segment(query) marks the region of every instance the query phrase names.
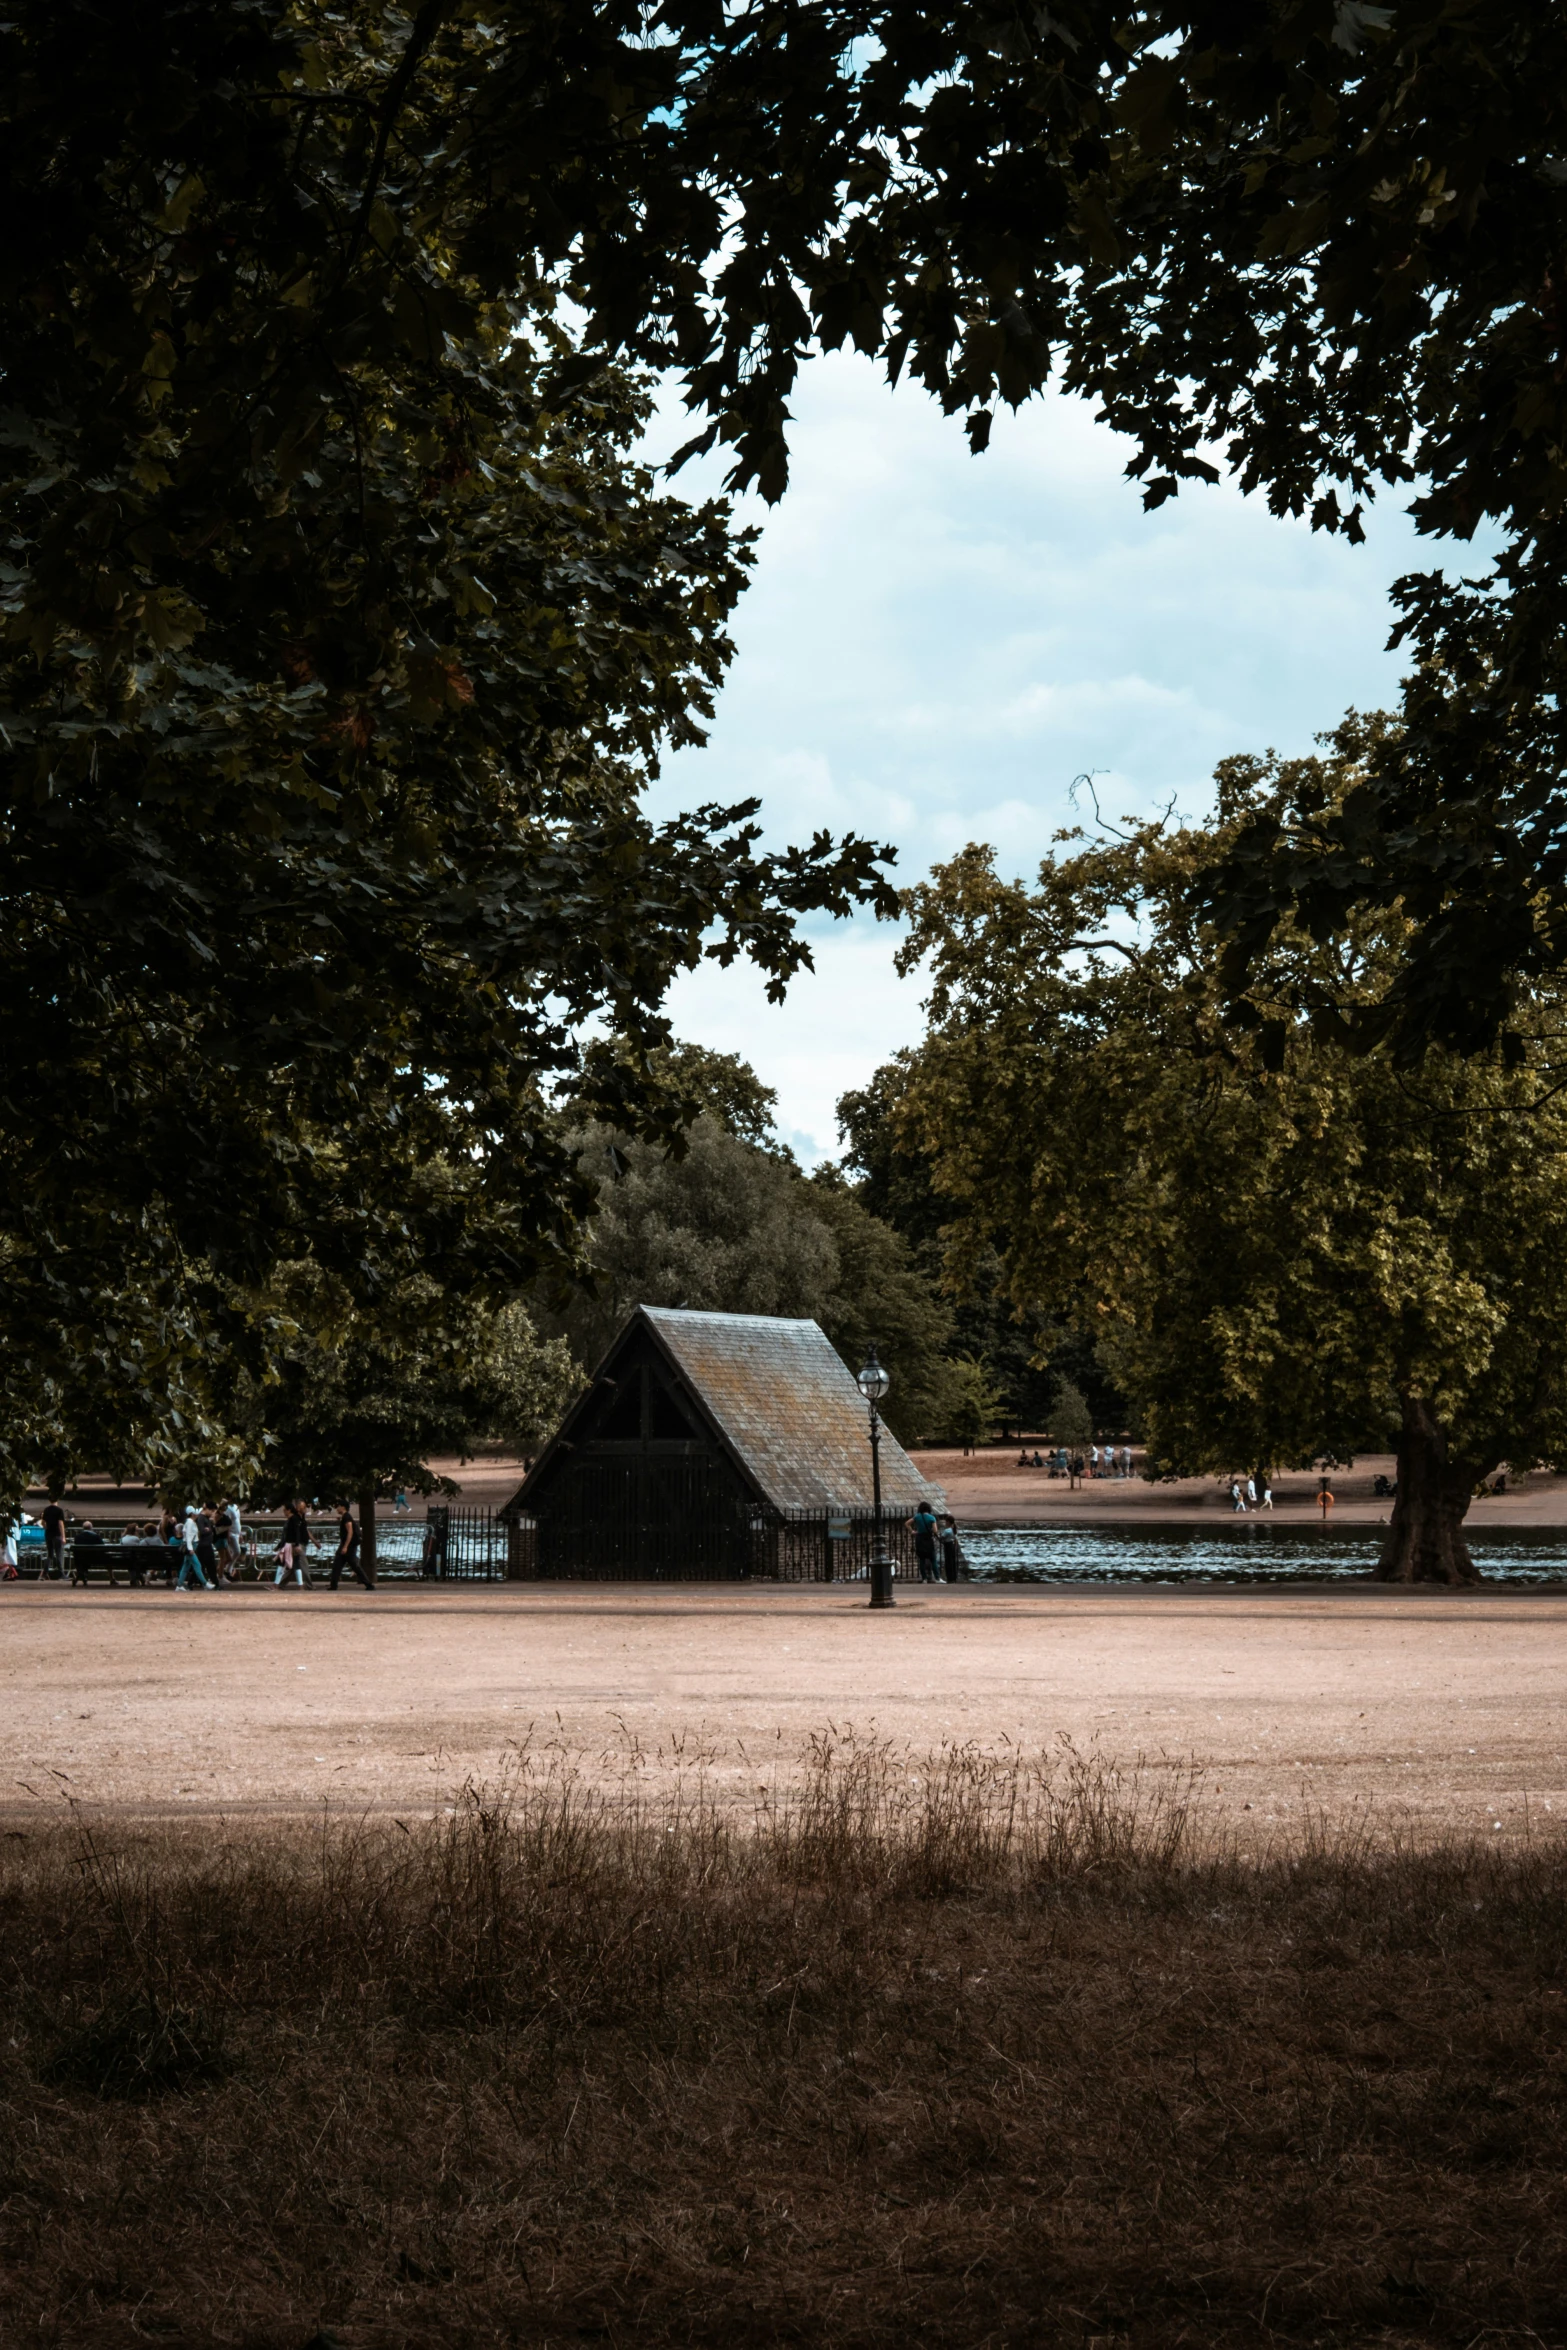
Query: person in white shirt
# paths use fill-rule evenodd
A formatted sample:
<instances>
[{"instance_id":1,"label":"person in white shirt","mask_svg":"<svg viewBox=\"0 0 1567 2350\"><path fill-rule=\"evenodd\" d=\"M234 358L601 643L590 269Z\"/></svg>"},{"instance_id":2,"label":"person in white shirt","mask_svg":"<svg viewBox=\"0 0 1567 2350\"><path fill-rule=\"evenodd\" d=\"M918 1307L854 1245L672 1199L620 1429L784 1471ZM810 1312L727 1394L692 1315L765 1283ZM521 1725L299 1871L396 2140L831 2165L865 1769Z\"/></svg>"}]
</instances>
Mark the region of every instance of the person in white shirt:
<instances>
[{"instance_id":1,"label":"person in white shirt","mask_svg":"<svg viewBox=\"0 0 1567 2350\"><path fill-rule=\"evenodd\" d=\"M201 1529L194 1505L187 1504L180 1531L181 1565L176 1585L177 1591L198 1587L205 1590L214 1588L203 1571L198 1554L201 1537Z\"/></svg>"}]
</instances>

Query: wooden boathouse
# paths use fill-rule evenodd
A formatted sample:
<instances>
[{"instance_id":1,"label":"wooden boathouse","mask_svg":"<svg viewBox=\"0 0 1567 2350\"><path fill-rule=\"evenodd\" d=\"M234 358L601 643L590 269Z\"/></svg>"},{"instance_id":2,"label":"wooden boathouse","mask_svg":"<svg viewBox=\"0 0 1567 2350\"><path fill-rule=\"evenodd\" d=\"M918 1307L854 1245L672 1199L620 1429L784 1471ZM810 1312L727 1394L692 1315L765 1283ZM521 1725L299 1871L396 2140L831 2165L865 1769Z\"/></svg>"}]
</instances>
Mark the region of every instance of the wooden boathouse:
<instances>
[{"instance_id":1,"label":"wooden boathouse","mask_svg":"<svg viewBox=\"0 0 1567 2350\"><path fill-rule=\"evenodd\" d=\"M513 1573L544 1578L829 1580L863 1571L875 1544L867 1408L851 1373L815 1321L643 1306L624 1325L584 1392L503 1513L516 1529ZM895 1560L911 1559L905 1521L919 1501L943 1502L890 1433L882 1429L883 1535Z\"/></svg>"}]
</instances>

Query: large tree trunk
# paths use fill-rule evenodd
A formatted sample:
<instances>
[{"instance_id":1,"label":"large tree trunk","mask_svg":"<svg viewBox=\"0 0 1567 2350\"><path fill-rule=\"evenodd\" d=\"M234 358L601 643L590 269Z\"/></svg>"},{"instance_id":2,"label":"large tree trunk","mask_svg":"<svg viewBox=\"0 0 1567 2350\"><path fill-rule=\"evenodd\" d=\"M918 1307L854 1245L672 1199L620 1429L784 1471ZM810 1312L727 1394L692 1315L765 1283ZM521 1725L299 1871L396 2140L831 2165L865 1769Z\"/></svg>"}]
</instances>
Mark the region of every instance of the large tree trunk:
<instances>
[{"instance_id":1,"label":"large tree trunk","mask_svg":"<svg viewBox=\"0 0 1567 2350\"><path fill-rule=\"evenodd\" d=\"M360 1555L365 1574L373 1585L377 1580L376 1522L376 1486L372 1480L362 1488L360 1500Z\"/></svg>"},{"instance_id":2,"label":"large tree trunk","mask_svg":"<svg viewBox=\"0 0 1567 2350\"><path fill-rule=\"evenodd\" d=\"M1430 1582L1449 1585L1476 1585L1480 1580L1462 1530L1474 1483L1473 1466L1452 1461L1445 1432L1425 1398L1406 1394L1402 1398L1402 1424L1397 1455L1397 1490L1391 1521L1375 1573L1377 1580L1401 1583Z\"/></svg>"}]
</instances>

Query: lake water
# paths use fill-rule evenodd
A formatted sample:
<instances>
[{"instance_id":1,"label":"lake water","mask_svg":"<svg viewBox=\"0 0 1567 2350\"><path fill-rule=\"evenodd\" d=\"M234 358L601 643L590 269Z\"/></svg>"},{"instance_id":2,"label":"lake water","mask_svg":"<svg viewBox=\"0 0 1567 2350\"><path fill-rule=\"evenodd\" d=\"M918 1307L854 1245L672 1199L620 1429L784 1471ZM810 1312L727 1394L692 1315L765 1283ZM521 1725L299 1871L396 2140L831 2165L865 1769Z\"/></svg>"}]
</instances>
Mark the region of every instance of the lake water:
<instances>
[{"instance_id":1,"label":"lake water","mask_svg":"<svg viewBox=\"0 0 1567 2350\"><path fill-rule=\"evenodd\" d=\"M1138 1585L1213 1582L1240 1584L1363 1580L1378 1556L1383 1529L1373 1526L1332 1530L1251 1523L1215 1528L1174 1526L1108 1529L1025 1526L962 1528L963 1547L975 1580L991 1583L1104 1583ZM1485 1582L1525 1587L1567 1581L1567 1533L1551 1527L1510 1531L1475 1530L1469 1546Z\"/></svg>"}]
</instances>

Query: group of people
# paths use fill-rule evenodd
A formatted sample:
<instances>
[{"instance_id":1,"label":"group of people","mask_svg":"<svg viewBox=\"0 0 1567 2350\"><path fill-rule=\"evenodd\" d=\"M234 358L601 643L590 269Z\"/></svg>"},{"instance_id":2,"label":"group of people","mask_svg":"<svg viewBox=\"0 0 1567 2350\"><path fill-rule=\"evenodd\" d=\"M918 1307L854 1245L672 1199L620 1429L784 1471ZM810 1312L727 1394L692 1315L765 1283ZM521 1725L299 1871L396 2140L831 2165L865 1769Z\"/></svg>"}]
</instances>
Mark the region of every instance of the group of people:
<instances>
[{"instance_id":1,"label":"group of people","mask_svg":"<svg viewBox=\"0 0 1567 2350\"><path fill-rule=\"evenodd\" d=\"M1102 1477L1120 1480L1133 1475L1133 1456L1130 1444L1098 1446L1097 1442L1090 1445L1086 1454L1058 1444L1045 1456L1036 1448L1031 1456L1026 1445L1020 1450L1017 1466L1024 1468L1044 1469L1051 1477L1067 1477L1073 1486L1085 1478L1097 1480Z\"/></svg>"},{"instance_id":2,"label":"group of people","mask_svg":"<svg viewBox=\"0 0 1567 2350\"><path fill-rule=\"evenodd\" d=\"M1230 1493L1233 1511L1239 1515L1260 1510L1270 1512L1274 1509L1271 1485L1267 1472L1259 1471L1245 1479L1244 1484L1237 1478L1231 1478Z\"/></svg>"},{"instance_id":3,"label":"group of people","mask_svg":"<svg viewBox=\"0 0 1567 2350\"><path fill-rule=\"evenodd\" d=\"M44 1576L52 1580L65 1576L68 1537L71 1551L69 1581L85 1586L94 1554L101 1553L111 1587L116 1583L115 1551L124 1551L128 1582L144 1585L152 1549L165 1553L165 1580L178 1591L229 1589L240 1582L246 1532L237 1501L226 1495L210 1506L190 1503L144 1522L127 1524L115 1543L85 1517L71 1535L66 1510L52 1500L39 1515L44 1538ZM314 1587L310 1564L313 1542L310 1514L302 1498L290 1502L274 1556L273 1586ZM336 1591L343 1575L350 1572L367 1591L376 1588L361 1555L361 1527L346 1503L337 1512L336 1545L329 1562L328 1587ZM19 1572L16 1522L7 1521L0 1550L0 1580L15 1580Z\"/></svg>"},{"instance_id":4,"label":"group of people","mask_svg":"<svg viewBox=\"0 0 1567 2350\"><path fill-rule=\"evenodd\" d=\"M921 1583L958 1582L964 1573L965 1565L955 1521L950 1514L939 1516L928 1502L921 1502L907 1523L913 1532L917 1573Z\"/></svg>"}]
</instances>

